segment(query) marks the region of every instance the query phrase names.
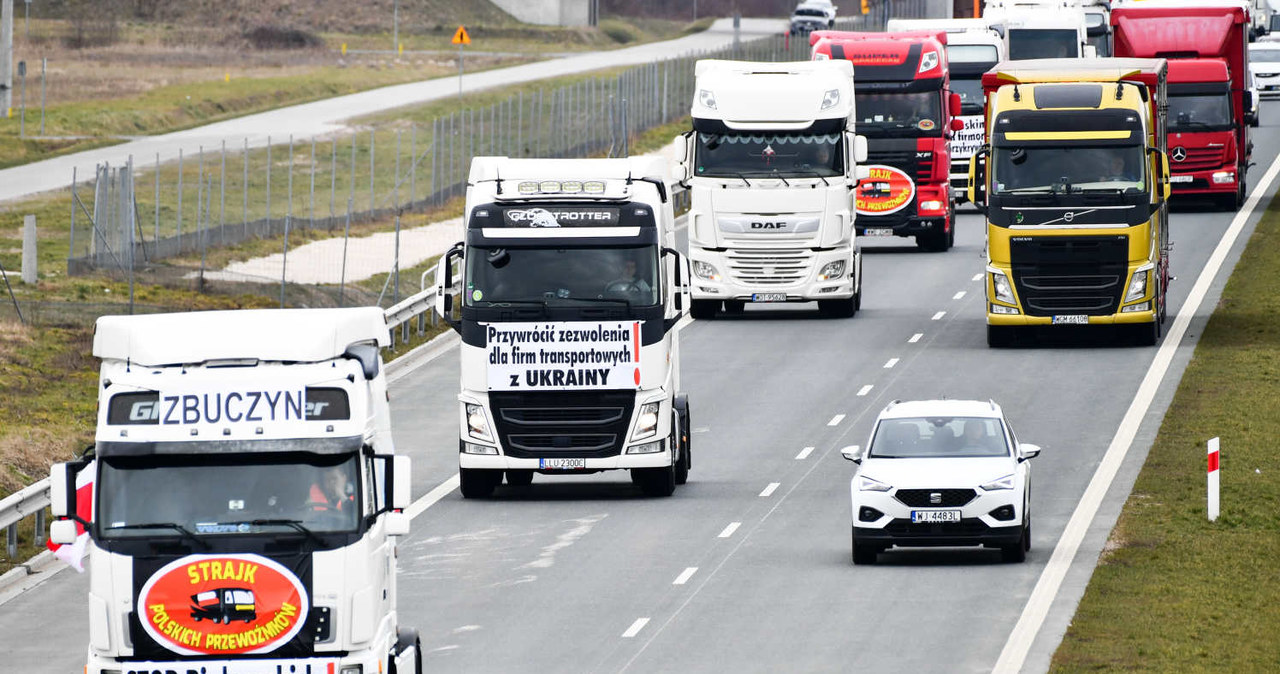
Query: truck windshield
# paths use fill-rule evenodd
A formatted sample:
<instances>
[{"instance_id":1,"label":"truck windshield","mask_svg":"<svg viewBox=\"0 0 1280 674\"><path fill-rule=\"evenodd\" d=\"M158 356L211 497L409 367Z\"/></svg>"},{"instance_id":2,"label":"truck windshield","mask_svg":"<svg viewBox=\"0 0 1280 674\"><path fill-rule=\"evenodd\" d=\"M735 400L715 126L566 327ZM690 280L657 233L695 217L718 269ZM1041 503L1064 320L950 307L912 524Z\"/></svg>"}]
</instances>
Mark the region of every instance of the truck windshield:
<instances>
[{"instance_id":1,"label":"truck windshield","mask_svg":"<svg viewBox=\"0 0 1280 674\"><path fill-rule=\"evenodd\" d=\"M225 454L110 457L101 460L95 520L101 536L108 539L255 534L278 536L291 531L322 533L355 531L361 510L361 493L356 453L328 456L289 452L276 454L229 455ZM306 441L298 440L300 450Z\"/></svg>"},{"instance_id":2,"label":"truck windshield","mask_svg":"<svg viewBox=\"0 0 1280 674\"><path fill-rule=\"evenodd\" d=\"M507 304L526 305L533 303L550 306L590 303L604 305L655 306L661 301L657 246L647 246L583 248L471 248L467 258L464 302L475 307L493 307Z\"/></svg>"},{"instance_id":3,"label":"truck windshield","mask_svg":"<svg viewBox=\"0 0 1280 674\"><path fill-rule=\"evenodd\" d=\"M1008 59L1013 60L1047 58L1080 57L1079 33L1075 30L1067 29L1008 29L1009 54Z\"/></svg>"},{"instance_id":4,"label":"truck windshield","mask_svg":"<svg viewBox=\"0 0 1280 674\"><path fill-rule=\"evenodd\" d=\"M983 113L984 107L984 97L981 79L968 79L952 78L951 83L951 91L959 95L961 100L961 110L963 115L978 115Z\"/></svg>"},{"instance_id":5,"label":"truck windshield","mask_svg":"<svg viewBox=\"0 0 1280 674\"><path fill-rule=\"evenodd\" d=\"M1230 129L1233 123L1229 96L1222 94L1188 95L1169 95L1168 128L1170 132L1179 132Z\"/></svg>"},{"instance_id":6,"label":"truck windshield","mask_svg":"<svg viewBox=\"0 0 1280 674\"><path fill-rule=\"evenodd\" d=\"M916 458L928 458L991 457L1008 456L1010 452L1001 421L994 418L954 417L885 419L878 425L870 447L869 458L903 459Z\"/></svg>"},{"instance_id":7,"label":"truck windshield","mask_svg":"<svg viewBox=\"0 0 1280 674\"><path fill-rule=\"evenodd\" d=\"M1049 194L1066 194L1095 191L1142 190L1145 184L1144 155L1142 146L1074 147L995 147L992 151L992 194L1044 193Z\"/></svg>"},{"instance_id":8,"label":"truck windshield","mask_svg":"<svg viewBox=\"0 0 1280 674\"><path fill-rule=\"evenodd\" d=\"M936 91L912 93L855 93L855 102L858 133L871 138L941 136L943 131L940 124L941 110L941 95Z\"/></svg>"},{"instance_id":9,"label":"truck windshield","mask_svg":"<svg viewBox=\"0 0 1280 674\"><path fill-rule=\"evenodd\" d=\"M999 60L997 46L988 44L949 44L946 48L948 60L951 64L966 63L989 63L993 65Z\"/></svg>"},{"instance_id":10,"label":"truck windshield","mask_svg":"<svg viewBox=\"0 0 1280 674\"><path fill-rule=\"evenodd\" d=\"M1280 62L1280 48L1270 48L1266 49L1250 49L1248 54L1250 62L1259 63L1269 63ZM1273 23L1280 23L1280 14L1273 18ZM1276 25L1275 30L1280 30L1280 25Z\"/></svg>"},{"instance_id":11,"label":"truck windshield","mask_svg":"<svg viewBox=\"0 0 1280 674\"><path fill-rule=\"evenodd\" d=\"M700 132L697 139L696 158L696 176L730 178L772 177L793 178L834 177L844 175L842 134L824 134L753 132L705 133Z\"/></svg>"}]
</instances>

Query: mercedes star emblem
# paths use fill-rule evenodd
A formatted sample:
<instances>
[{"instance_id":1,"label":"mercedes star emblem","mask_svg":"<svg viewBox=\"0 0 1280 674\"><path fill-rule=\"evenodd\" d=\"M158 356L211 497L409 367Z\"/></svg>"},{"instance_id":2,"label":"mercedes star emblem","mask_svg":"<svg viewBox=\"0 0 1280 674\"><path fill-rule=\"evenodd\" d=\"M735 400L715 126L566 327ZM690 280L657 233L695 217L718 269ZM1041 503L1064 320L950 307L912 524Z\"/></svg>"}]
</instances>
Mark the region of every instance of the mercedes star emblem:
<instances>
[{"instance_id":1,"label":"mercedes star emblem","mask_svg":"<svg viewBox=\"0 0 1280 674\"><path fill-rule=\"evenodd\" d=\"M1174 162L1183 162L1187 157L1187 152L1185 148L1181 146L1173 148L1170 155Z\"/></svg>"}]
</instances>

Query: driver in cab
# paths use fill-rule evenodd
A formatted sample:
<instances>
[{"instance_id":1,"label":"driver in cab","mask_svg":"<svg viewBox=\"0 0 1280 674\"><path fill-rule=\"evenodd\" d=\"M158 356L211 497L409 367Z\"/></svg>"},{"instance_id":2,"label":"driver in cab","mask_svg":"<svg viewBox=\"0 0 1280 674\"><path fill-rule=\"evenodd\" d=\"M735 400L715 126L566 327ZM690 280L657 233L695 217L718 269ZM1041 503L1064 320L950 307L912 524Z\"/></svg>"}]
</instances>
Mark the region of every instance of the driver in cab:
<instances>
[{"instance_id":1,"label":"driver in cab","mask_svg":"<svg viewBox=\"0 0 1280 674\"><path fill-rule=\"evenodd\" d=\"M310 488L308 503L312 510L318 512L354 512L356 506L355 501L355 490L348 478L343 466L335 466L324 473L320 481L313 483Z\"/></svg>"},{"instance_id":2,"label":"driver in cab","mask_svg":"<svg viewBox=\"0 0 1280 674\"><path fill-rule=\"evenodd\" d=\"M621 275L607 284L606 291L617 293L648 294L653 288L648 281L637 274L638 265L635 259L631 257L625 257L621 263L622 270Z\"/></svg>"}]
</instances>

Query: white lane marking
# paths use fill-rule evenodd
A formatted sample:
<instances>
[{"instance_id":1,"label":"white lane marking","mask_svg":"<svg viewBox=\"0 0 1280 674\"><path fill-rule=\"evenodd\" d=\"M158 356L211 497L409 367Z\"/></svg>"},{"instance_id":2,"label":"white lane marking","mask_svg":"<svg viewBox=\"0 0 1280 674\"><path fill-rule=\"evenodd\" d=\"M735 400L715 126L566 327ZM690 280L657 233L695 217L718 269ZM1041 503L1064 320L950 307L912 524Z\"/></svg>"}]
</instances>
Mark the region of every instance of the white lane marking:
<instances>
[{"instance_id":1,"label":"white lane marking","mask_svg":"<svg viewBox=\"0 0 1280 674\"><path fill-rule=\"evenodd\" d=\"M917 343L923 337L923 333L915 333L908 341L908 343Z\"/></svg>"},{"instance_id":2,"label":"white lane marking","mask_svg":"<svg viewBox=\"0 0 1280 674\"><path fill-rule=\"evenodd\" d=\"M941 319L947 313L944 311L939 311L930 319L936 321Z\"/></svg>"},{"instance_id":3,"label":"white lane marking","mask_svg":"<svg viewBox=\"0 0 1280 674\"><path fill-rule=\"evenodd\" d=\"M458 488L460 481L459 475L455 473L454 475L414 502L410 506L405 512L411 520L415 518L430 507L457 488Z\"/></svg>"},{"instance_id":4,"label":"white lane marking","mask_svg":"<svg viewBox=\"0 0 1280 674\"><path fill-rule=\"evenodd\" d=\"M845 418L846 414L837 414L828 422L827 426L836 426Z\"/></svg>"},{"instance_id":5,"label":"white lane marking","mask_svg":"<svg viewBox=\"0 0 1280 674\"><path fill-rule=\"evenodd\" d=\"M866 396L875 386L868 384L863 386L856 395L861 397L862 396Z\"/></svg>"},{"instance_id":6,"label":"white lane marking","mask_svg":"<svg viewBox=\"0 0 1280 674\"><path fill-rule=\"evenodd\" d=\"M699 567L688 567L673 581L673 585L685 585L697 571Z\"/></svg>"},{"instance_id":7,"label":"white lane marking","mask_svg":"<svg viewBox=\"0 0 1280 674\"><path fill-rule=\"evenodd\" d=\"M953 300L959 300L963 298L966 294L966 291L959 291L953 296Z\"/></svg>"},{"instance_id":8,"label":"white lane marking","mask_svg":"<svg viewBox=\"0 0 1280 674\"><path fill-rule=\"evenodd\" d=\"M722 530L718 536L718 538L728 538L741 526L741 522L731 522Z\"/></svg>"},{"instance_id":9,"label":"white lane marking","mask_svg":"<svg viewBox=\"0 0 1280 674\"><path fill-rule=\"evenodd\" d=\"M1074 558L1106 494L1123 462L1192 319L1198 311L1214 279L1261 198L1280 172L1280 157L1277 157L1236 216L1208 260L1163 342L1095 473L1068 523L1005 645L992 672L998 674L1019 672L1060 588Z\"/></svg>"},{"instance_id":10,"label":"white lane marking","mask_svg":"<svg viewBox=\"0 0 1280 674\"><path fill-rule=\"evenodd\" d=\"M971 280L976 282L982 280L983 276L983 274L982 273L978 273L973 276Z\"/></svg>"},{"instance_id":11,"label":"white lane marking","mask_svg":"<svg viewBox=\"0 0 1280 674\"><path fill-rule=\"evenodd\" d=\"M770 484L758 495L761 497L770 497L781 484L775 482Z\"/></svg>"},{"instance_id":12,"label":"white lane marking","mask_svg":"<svg viewBox=\"0 0 1280 674\"><path fill-rule=\"evenodd\" d=\"M795 460L803 460L807 458L814 451L815 447L805 447L796 455Z\"/></svg>"},{"instance_id":13,"label":"white lane marking","mask_svg":"<svg viewBox=\"0 0 1280 674\"><path fill-rule=\"evenodd\" d=\"M886 369L890 369L896 366L900 359L895 357L888 360L883 367Z\"/></svg>"},{"instance_id":14,"label":"white lane marking","mask_svg":"<svg viewBox=\"0 0 1280 674\"><path fill-rule=\"evenodd\" d=\"M639 618L620 636L623 638L633 638L646 626L650 619L646 617L644 618Z\"/></svg>"}]
</instances>

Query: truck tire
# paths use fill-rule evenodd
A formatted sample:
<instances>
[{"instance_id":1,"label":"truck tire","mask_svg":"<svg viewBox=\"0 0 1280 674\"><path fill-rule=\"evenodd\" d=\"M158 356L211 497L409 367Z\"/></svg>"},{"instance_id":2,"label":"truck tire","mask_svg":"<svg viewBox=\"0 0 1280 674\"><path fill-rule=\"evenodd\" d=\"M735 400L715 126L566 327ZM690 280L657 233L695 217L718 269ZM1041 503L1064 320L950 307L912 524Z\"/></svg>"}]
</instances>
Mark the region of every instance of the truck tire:
<instances>
[{"instance_id":1,"label":"truck tire","mask_svg":"<svg viewBox=\"0 0 1280 674\"><path fill-rule=\"evenodd\" d=\"M690 300L690 314L695 319L710 319L714 317L720 306L720 301L708 300Z\"/></svg>"},{"instance_id":2,"label":"truck tire","mask_svg":"<svg viewBox=\"0 0 1280 674\"><path fill-rule=\"evenodd\" d=\"M530 486L533 480L534 471L530 470L507 470L505 473L507 484L514 487L525 487Z\"/></svg>"},{"instance_id":3,"label":"truck tire","mask_svg":"<svg viewBox=\"0 0 1280 674\"><path fill-rule=\"evenodd\" d=\"M502 478L502 471L478 469L467 469L463 468L459 470L460 484L460 490L464 498L471 499L485 498L491 495Z\"/></svg>"},{"instance_id":4,"label":"truck tire","mask_svg":"<svg viewBox=\"0 0 1280 674\"><path fill-rule=\"evenodd\" d=\"M682 485L687 484L689 468L687 461L687 450L679 442L679 435L678 431L673 431L670 441L679 448L679 455L676 461L674 471L674 481L676 485Z\"/></svg>"},{"instance_id":5,"label":"truck tire","mask_svg":"<svg viewBox=\"0 0 1280 674\"><path fill-rule=\"evenodd\" d=\"M724 300L724 313L727 315L739 315L743 313L745 308L745 301L741 300Z\"/></svg>"},{"instance_id":6,"label":"truck tire","mask_svg":"<svg viewBox=\"0 0 1280 674\"><path fill-rule=\"evenodd\" d=\"M391 658L388 659L390 664L390 674L411 674L407 672L400 672L395 663L398 656L410 647L414 648L414 660L412 674L422 674L422 651L420 638L416 630L408 628L399 628L397 632L397 643Z\"/></svg>"},{"instance_id":7,"label":"truck tire","mask_svg":"<svg viewBox=\"0 0 1280 674\"><path fill-rule=\"evenodd\" d=\"M676 482L676 471L674 465L658 468L652 468L632 469L633 481L637 483L645 495L653 497L669 497L674 493Z\"/></svg>"},{"instance_id":8,"label":"truck tire","mask_svg":"<svg viewBox=\"0 0 1280 674\"><path fill-rule=\"evenodd\" d=\"M1006 348L1013 345L1014 340L1013 327L1009 326L987 325L987 343L990 348Z\"/></svg>"},{"instance_id":9,"label":"truck tire","mask_svg":"<svg viewBox=\"0 0 1280 674\"><path fill-rule=\"evenodd\" d=\"M918 247L925 251L932 252L945 252L951 247L954 241L954 227L951 230L930 232L929 233L916 235L916 240Z\"/></svg>"},{"instance_id":10,"label":"truck tire","mask_svg":"<svg viewBox=\"0 0 1280 674\"><path fill-rule=\"evenodd\" d=\"M818 300L818 307L820 315L831 318L846 318L854 316L856 309L857 297L851 297L846 299L828 300Z\"/></svg>"}]
</instances>

